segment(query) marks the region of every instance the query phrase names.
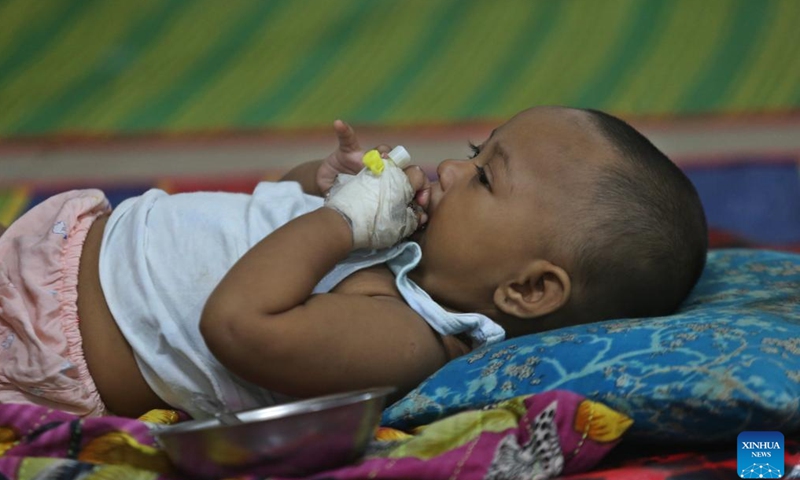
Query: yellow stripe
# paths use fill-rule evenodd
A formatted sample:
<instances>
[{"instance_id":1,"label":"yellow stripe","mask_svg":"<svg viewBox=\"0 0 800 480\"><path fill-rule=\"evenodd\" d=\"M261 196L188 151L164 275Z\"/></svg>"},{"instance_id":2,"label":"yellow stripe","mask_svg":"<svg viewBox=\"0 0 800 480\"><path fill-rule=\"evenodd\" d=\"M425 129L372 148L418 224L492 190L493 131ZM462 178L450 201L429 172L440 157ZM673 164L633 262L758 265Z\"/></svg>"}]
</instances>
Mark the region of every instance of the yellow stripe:
<instances>
[{"instance_id":1,"label":"yellow stripe","mask_svg":"<svg viewBox=\"0 0 800 480\"><path fill-rule=\"evenodd\" d=\"M409 85L425 70L438 55L440 47L453 32L452 28L461 16L459 10L465 6L457 0L442 0L430 3L436 5L425 12L426 27L413 37L404 36L402 30L395 34L400 39L407 39L410 44L403 51L403 55L392 59L391 75L386 77L383 84L364 95L357 97L351 109L353 118L369 120L378 123L384 119L387 111L391 110L406 97ZM409 24L415 24L412 19Z\"/></svg>"},{"instance_id":2,"label":"yellow stripe","mask_svg":"<svg viewBox=\"0 0 800 480\"><path fill-rule=\"evenodd\" d=\"M507 117L524 108L536 105L555 104L564 104L563 99L554 94L552 89L562 81L569 81L563 70L569 64L587 60L580 56L587 51L579 47L573 39L588 17L593 17L603 11L598 2L586 3L581 4L575 1L566 1L564 5L559 27L554 29L543 41L545 45L539 49L539 54L532 58L519 58L523 65L516 81L510 84L506 92L496 92L497 99L496 106L491 113L499 117ZM603 5L609 11L617 12L614 2L608 2ZM592 37L584 36L587 48L590 48ZM606 55L597 55L599 61L604 59ZM620 24L608 26L619 29ZM584 6L589 10L581 11Z\"/></svg>"},{"instance_id":3,"label":"yellow stripe","mask_svg":"<svg viewBox=\"0 0 800 480\"><path fill-rule=\"evenodd\" d=\"M727 102L728 107L735 110L757 102L762 104L769 92L765 89L774 90L777 78L775 72L775 66L787 50L786 40L788 32L796 28L797 19L792 19L786 12L786 1L774 7L772 17L769 22L770 26L760 38L754 51L757 55L740 68L740 79L731 87Z\"/></svg>"},{"instance_id":4,"label":"yellow stripe","mask_svg":"<svg viewBox=\"0 0 800 480\"><path fill-rule=\"evenodd\" d=\"M648 92L645 85L639 95L640 101L635 104L633 112L646 112L651 111L655 114L677 113L681 100L687 97L689 89L693 88L702 76L704 67L713 57L718 44L726 39L725 9L730 10L730 2L720 3L700 3L693 0L684 0L679 7L678 23L674 29L665 31L662 36L668 40L672 39L676 40L672 47L666 41L662 59L665 59L660 70L652 75L658 79ZM646 107L652 110L641 110Z\"/></svg>"},{"instance_id":5,"label":"yellow stripe","mask_svg":"<svg viewBox=\"0 0 800 480\"><path fill-rule=\"evenodd\" d=\"M478 8L462 20L463 29L459 29L458 35L443 52L444 61L436 62L433 68L420 78L420 86L415 93L417 98L425 97L423 90L430 89L433 93L425 105L436 123L441 123L457 110L464 110L464 104L469 104L474 96L494 80L498 67L517 72L520 63L528 62L525 46L519 43L520 31L525 29L531 21L531 13L541 12L543 2L518 1L504 2L502 10L495 3L476 0ZM395 115L396 120L405 123L414 116L412 105L404 101L402 107Z\"/></svg>"},{"instance_id":6,"label":"yellow stripe","mask_svg":"<svg viewBox=\"0 0 800 480\"><path fill-rule=\"evenodd\" d=\"M785 62L787 53L791 54L791 48L786 44L786 40L796 28L798 19L791 16L792 5L798 2L781 2L775 7L770 23L770 27L760 39L756 49L758 55L740 69L742 77L731 89L728 99L728 104L731 109L742 109L750 106L763 104L774 90L779 79L776 73L776 67L781 61Z\"/></svg>"},{"instance_id":7,"label":"yellow stripe","mask_svg":"<svg viewBox=\"0 0 800 480\"><path fill-rule=\"evenodd\" d=\"M562 58L553 57L552 72L556 74L551 77L552 86L546 94L551 99L545 103L563 104L583 107L602 108L601 104L583 105L576 105L577 100L603 69L603 65L611 60L622 39L627 37L632 25L639 17L636 0L617 0L610 3L598 2L574 3L571 8L584 14L574 19L574 24L565 28L580 40L565 38L569 49L563 52ZM612 94L608 92L603 95ZM595 102L602 100L598 98Z\"/></svg>"},{"instance_id":8,"label":"yellow stripe","mask_svg":"<svg viewBox=\"0 0 800 480\"><path fill-rule=\"evenodd\" d=\"M530 2L507 1L487 2L464 2L463 8L470 9L453 29L455 36L447 39L448 43L437 58L415 81L406 98L387 114L386 120L392 123L406 123L426 116L444 118L459 107L487 82L496 67L510 52L519 29L523 28L528 16L524 8L532 8Z\"/></svg>"},{"instance_id":9,"label":"yellow stripe","mask_svg":"<svg viewBox=\"0 0 800 480\"><path fill-rule=\"evenodd\" d=\"M666 113L674 112L678 102L685 97L687 88L691 88L714 51L724 31L724 14L716 9L725 6L717 2L716 6L691 0L679 0L672 4L670 17L659 37L659 42L652 47L645 62L630 73L629 78L624 80L625 88L620 89L610 100L608 109L622 114L640 112Z\"/></svg>"},{"instance_id":10,"label":"yellow stripe","mask_svg":"<svg viewBox=\"0 0 800 480\"><path fill-rule=\"evenodd\" d=\"M171 28L166 30L162 37L143 57L142 68L156 74L153 78L146 80L147 89L134 90L135 95L125 99L132 101L124 108L116 109L104 119L113 129L143 129L158 128L168 131L173 130L170 123L162 120L153 125L128 124L142 111L142 106L158 102L163 92L180 83L186 72L202 61L204 57L241 18L250 8L233 8L226 2L207 0L191 4L186 16L175 21Z\"/></svg>"},{"instance_id":11,"label":"yellow stripe","mask_svg":"<svg viewBox=\"0 0 800 480\"><path fill-rule=\"evenodd\" d=\"M693 89L697 87L709 68L713 68L712 61L718 49L722 48L725 40L728 36L731 23L736 12L732 5L730 0L715 0L701 3L693 1L686 9L684 13L686 20L699 17L703 20L696 28L698 36L694 37L681 28L673 34L692 38L695 43L685 43L684 48L692 53L694 69L684 73L682 78L672 77L675 83L682 86L679 91L673 92L673 96L666 96L660 102L660 109L653 113L676 112L683 108L686 98L691 96ZM683 68L684 54L676 49L675 53L676 57L675 74L679 76Z\"/></svg>"},{"instance_id":12,"label":"yellow stripe","mask_svg":"<svg viewBox=\"0 0 800 480\"><path fill-rule=\"evenodd\" d=\"M176 115L171 126L176 130L186 128L207 128L230 127L242 111L252 106L253 101L276 88L294 69L297 64L301 62L309 47L320 41L319 37L325 26L335 21L345 10L341 2L289 2L289 6L272 18L264 26L261 34L255 37L250 47L238 54L239 58L234 67L219 75L216 81L199 96L197 100Z\"/></svg>"},{"instance_id":13,"label":"yellow stripe","mask_svg":"<svg viewBox=\"0 0 800 480\"><path fill-rule=\"evenodd\" d=\"M797 26L800 21L800 3L792 1L790 10L787 8L786 15L793 19L794 28L787 31L783 46L780 50L780 55L776 60L775 66L784 68L774 68L770 79L775 87L766 91L765 104L767 108L787 109L792 107L796 109L800 100L800 60L800 35L798 35ZM756 103L755 108L762 107Z\"/></svg>"},{"instance_id":14,"label":"yellow stripe","mask_svg":"<svg viewBox=\"0 0 800 480\"><path fill-rule=\"evenodd\" d=\"M786 47L787 53L785 62L780 64L785 68L775 72L778 81L776 87L771 91L771 95L767 97L766 105L778 109L786 109L792 107L797 108L800 100L800 61L796 60L800 57L800 48L798 48L798 41Z\"/></svg>"},{"instance_id":15,"label":"yellow stripe","mask_svg":"<svg viewBox=\"0 0 800 480\"><path fill-rule=\"evenodd\" d=\"M233 127L234 120L241 110L252 102L257 92L268 88L283 77L296 59L297 52L292 50L294 42L289 39L293 32L289 27L291 17L297 15L300 4L288 3L294 8L284 8L265 20L258 32L245 48L237 52L231 52L235 59L227 70L218 73L213 81L197 94L195 101L190 102L174 113L170 126L173 130L196 129L203 130Z\"/></svg>"},{"instance_id":16,"label":"yellow stripe","mask_svg":"<svg viewBox=\"0 0 800 480\"><path fill-rule=\"evenodd\" d=\"M667 12L669 19L664 23L663 30L657 37L657 41L651 47L647 55L635 69L629 73L628 78L622 79L619 86L614 93L609 96L607 106L608 110L623 115L632 111L643 102L652 101L661 94L653 95L656 91L660 92L659 87L663 88L661 76L669 71L669 66L674 67L678 46L683 44L682 38L672 38L670 34L675 30L680 30L680 25L687 21L683 17L685 2L678 0L673 0L672 6ZM684 54L686 50L680 50L680 55Z\"/></svg>"},{"instance_id":17,"label":"yellow stripe","mask_svg":"<svg viewBox=\"0 0 800 480\"><path fill-rule=\"evenodd\" d=\"M124 73L108 83L93 97L93 101L75 109L62 123L76 128L94 131L116 131L115 125L124 120L127 115L158 96L161 91L171 86L217 39L217 34L236 21L242 10L231 7L227 2L206 1L186 2L185 11L168 26L153 47L143 53L127 67Z\"/></svg>"},{"instance_id":18,"label":"yellow stripe","mask_svg":"<svg viewBox=\"0 0 800 480\"><path fill-rule=\"evenodd\" d=\"M781 2L782 11L777 14L783 31L779 30L776 36L782 35L782 41L779 46L774 47L773 62L767 67L768 71L763 72L766 78L762 78L761 82L760 95L755 99L763 99L763 105L768 108L786 109L792 107L797 108L797 103L800 99L800 50L800 35L798 35L797 26L800 21L800 2ZM750 108L760 108L762 104L751 101L746 106Z\"/></svg>"},{"instance_id":19,"label":"yellow stripe","mask_svg":"<svg viewBox=\"0 0 800 480\"><path fill-rule=\"evenodd\" d=\"M520 58L525 65L518 75L518 79L504 92L497 92L496 107L486 115L506 118L529 106L568 103L567 98L575 98L592 75L608 58L611 48L620 36L624 35L632 14L636 11L634 3L630 0L601 2L582 2L573 0L569 3L559 26L544 40L546 44L535 58ZM575 41L577 35L581 38L580 42Z\"/></svg>"},{"instance_id":20,"label":"yellow stripe","mask_svg":"<svg viewBox=\"0 0 800 480\"><path fill-rule=\"evenodd\" d=\"M9 49L13 46L17 37L24 35L23 29L27 29L29 25L50 21L54 17L62 13L59 8L45 8L33 6L31 2L24 0L17 0L15 1L8 1L0 3L0 58L5 58L10 53Z\"/></svg>"},{"instance_id":21,"label":"yellow stripe","mask_svg":"<svg viewBox=\"0 0 800 480\"><path fill-rule=\"evenodd\" d=\"M113 56L120 38L127 34L127 29L142 16L148 14L149 8L143 8L143 2L99 2L91 8L77 21L49 48L43 56L13 79L4 79L7 83L3 86L2 96L16 100L8 103L0 119L0 131L9 129L38 109L47 108L48 101L58 98L68 90L74 81L79 79L99 62L108 62ZM150 0L151 5L156 0Z\"/></svg>"},{"instance_id":22,"label":"yellow stripe","mask_svg":"<svg viewBox=\"0 0 800 480\"><path fill-rule=\"evenodd\" d=\"M323 76L319 72L326 70L338 59L342 46L352 40L354 32L358 31L354 26L363 24L378 3L366 0L336 4L345 6L339 18L324 27L318 40L313 44L308 46L300 61L283 81L273 90L256 98L252 106L244 110L237 119L237 124L244 126L267 125L280 125L285 115L302 96L307 95L311 86Z\"/></svg>"},{"instance_id":23,"label":"yellow stripe","mask_svg":"<svg viewBox=\"0 0 800 480\"><path fill-rule=\"evenodd\" d=\"M340 58L332 64L329 71L321 72L313 89L300 99L291 112L281 120L283 126L300 126L315 122L329 123L337 117L349 118L348 112L355 110L362 100L371 96L398 72L401 60L414 52L418 46L413 40L423 35L428 29L437 27L427 22L436 6L436 2L416 0L402 3L398 2L386 4L389 8L379 8L370 13L369 21L357 27L361 31L347 48L342 48ZM386 22L386 18L391 18L392 22Z\"/></svg>"},{"instance_id":24,"label":"yellow stripe","mask_svg":"<svg viewBox=\"0 0 800 480\"><path fill-rule=\"evenodd\" d=\"M0 214L0 224L7 226L9 225L17 218L21 215L23 210L27 205L29 201L29 188L25 186L13 188Z\"/></svg>"}]
</instances>

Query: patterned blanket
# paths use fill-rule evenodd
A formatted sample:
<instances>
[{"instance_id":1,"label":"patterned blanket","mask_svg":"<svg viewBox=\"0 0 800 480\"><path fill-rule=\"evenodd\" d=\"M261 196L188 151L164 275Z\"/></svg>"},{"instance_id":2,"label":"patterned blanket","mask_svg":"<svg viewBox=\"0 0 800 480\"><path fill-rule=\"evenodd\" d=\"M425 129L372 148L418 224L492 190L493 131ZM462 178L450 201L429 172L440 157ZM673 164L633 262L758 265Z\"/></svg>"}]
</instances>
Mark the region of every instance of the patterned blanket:
<instances>
[{"instance_id":1,"label":"patterned blanket","mask_svg":"<svg viewBox=\"0 0 800 480\"><path fill-rule=\"evenodd\" d=\"M479 479L549 478L562 474L565 480L594 480L611 479L630 480L709 479L736 478L736 452L733 444L700 451L676 448L669 451L623 442L609 454L630 424L629 419L601 405L569 392L562 391L532 396L519 397L486 409L461 413L408 433L380 427L361 463L321 473L314 477L346 480L362 478ZM110 417L83 420L65 413L31 405L0 405L0 479L121 479L162 480L186 478L171 463L154 439L153 433L166 426L187 419L179 411L153 410L138 420ZM800 478L800 442L787 438L785 453L785 478ZM243 480L260 478L250 474L239 478Z\"/></svg>"},{"instance_id":2,"label":"patterned blanket","mask_svg":"<svg viewBox=\"0 0 800 480\"><path fill-rule=\"evenodd\" d=\"M518 397L478 411L463 412L407 433L385 428L380 428L360 463L320 473L312 477L347 480L363 478L472 479L551 478L563 473L575 473L590 470L615 446L632 422L626 417L604 406L567 391L552 391L544 394ZM6 404L0 406L0 478L33 479L135 478L145 480L186 478L171 465L166 453L159 448L153 434L165 426L186 419L178 411L154 410L138 420L113 417L82 419L66 413L38 406ZM253 474L238 478L260 478Z\"/></svg>"}]
</instances>

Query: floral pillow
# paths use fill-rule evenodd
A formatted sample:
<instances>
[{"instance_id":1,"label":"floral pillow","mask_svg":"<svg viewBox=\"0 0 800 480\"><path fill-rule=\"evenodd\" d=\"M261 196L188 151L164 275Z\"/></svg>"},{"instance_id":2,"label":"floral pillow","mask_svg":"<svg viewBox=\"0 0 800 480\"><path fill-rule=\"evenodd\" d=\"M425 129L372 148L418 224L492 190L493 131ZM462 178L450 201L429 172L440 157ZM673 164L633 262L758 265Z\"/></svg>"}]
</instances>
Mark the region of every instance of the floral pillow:
<instances>
[{"instance_id":1,"label":"floral pillow","mask_svg":"<svg viewBox=\"0 0 800 480\"><path fill-rule=\"evenodd\" d=\"M701 442L734 441L742 430L778 430L787 435L800 432L800 255L758 250L722 250L710 252L707 267L696 289L675 316L612 321L572 327L517 338L475 351L448 364L384 412L383 424L401 429L421 425L462 410L482 407L510 397L558 389L569 390L606 404L634 419L627 436L653 442Z\"/></svg>"}]
</instances>

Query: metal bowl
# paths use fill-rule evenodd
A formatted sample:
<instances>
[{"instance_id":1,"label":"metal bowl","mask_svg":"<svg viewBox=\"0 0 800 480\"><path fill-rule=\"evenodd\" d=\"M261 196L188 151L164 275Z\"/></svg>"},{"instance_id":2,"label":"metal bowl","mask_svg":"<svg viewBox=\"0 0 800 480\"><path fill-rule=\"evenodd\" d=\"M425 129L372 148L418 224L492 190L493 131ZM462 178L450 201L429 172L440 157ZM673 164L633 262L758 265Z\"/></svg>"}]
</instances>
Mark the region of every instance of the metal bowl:
<instances>
[{"instance_id":1,"label":"metal bowl","mask_svg":"<svg viewBox=\"0 0 800 480\"><path fill-rule=\"evenodd\" d=\"M172 426L155 433L157 440L177 468L196 477L219 477L240 475L244 473L271 476L300 476L343 465L360 458L378 426L386 398L395 389L387 387L331 395L264 408L228 414L214 419L191 421Z\"/></svg>"}]
</instances>

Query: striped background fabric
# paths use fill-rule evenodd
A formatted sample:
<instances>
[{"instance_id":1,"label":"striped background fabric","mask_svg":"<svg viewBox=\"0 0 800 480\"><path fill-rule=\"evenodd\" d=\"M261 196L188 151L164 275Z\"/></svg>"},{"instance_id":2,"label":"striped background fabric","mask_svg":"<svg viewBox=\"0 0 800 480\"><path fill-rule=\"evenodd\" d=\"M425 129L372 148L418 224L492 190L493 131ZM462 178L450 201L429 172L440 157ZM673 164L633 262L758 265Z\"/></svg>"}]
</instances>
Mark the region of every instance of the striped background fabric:
<instances>
[{"instance_id":1,"label":"striped background fabric","mask_svg":"<svg viewBox=\"0 0 800 480\"><path fill-rule=\"evenodd\" d=\"M0 138L76 135L114 135L317 128L341 116L357 123L389 126L450 124L502 119L532 104L563 104L604 109L626 116L659 116L792 111L800 104L800 0L147 0L125 1L85 0L0 0Z\"/></svg>"}]
</instances>

